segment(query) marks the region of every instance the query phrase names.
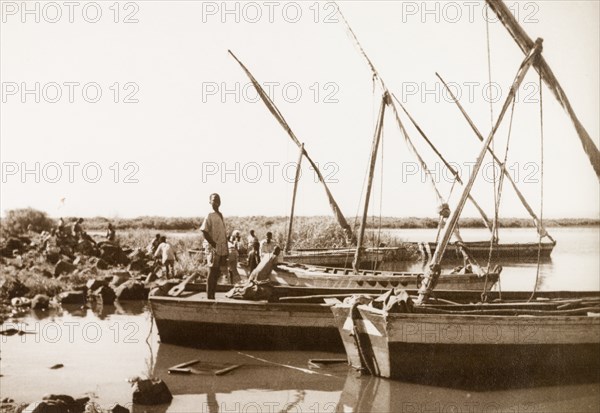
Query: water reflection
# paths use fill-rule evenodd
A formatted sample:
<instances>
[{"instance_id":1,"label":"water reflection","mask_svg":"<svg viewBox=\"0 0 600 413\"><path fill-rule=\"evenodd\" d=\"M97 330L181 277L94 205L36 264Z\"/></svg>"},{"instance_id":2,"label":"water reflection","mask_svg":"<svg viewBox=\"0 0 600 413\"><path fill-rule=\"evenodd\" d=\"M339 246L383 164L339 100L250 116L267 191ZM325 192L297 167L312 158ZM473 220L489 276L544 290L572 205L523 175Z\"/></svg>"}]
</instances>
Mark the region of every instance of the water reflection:
<instances>
[{"instance_id":1,"label":"water reflection","mask_svg":"<svg viewBox=\"0 0 600 413\"><path fill-rule=\"evenodd\" d=\"M405 383L368 376L361 376L351 372L347 377L342 394L336 408L336 412L423 412L467 412L471 413L484 412L560 412L564 411L595 412L600 401L599 391L600 387L599 383L537 387L531 388L480 392Z\"/></svg>"}]
</instances>

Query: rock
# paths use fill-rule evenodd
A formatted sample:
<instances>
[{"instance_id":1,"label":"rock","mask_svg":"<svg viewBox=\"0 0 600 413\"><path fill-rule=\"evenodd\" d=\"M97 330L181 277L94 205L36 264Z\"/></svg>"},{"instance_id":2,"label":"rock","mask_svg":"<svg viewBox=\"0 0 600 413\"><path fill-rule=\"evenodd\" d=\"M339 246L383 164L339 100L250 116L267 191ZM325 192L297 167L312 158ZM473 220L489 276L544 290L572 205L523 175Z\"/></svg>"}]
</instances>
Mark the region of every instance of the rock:
<instances>
[{"instance_id":1,"label":"rock","mask_svg":"<svg viewBox=\"0 0 600 413\"><path fill-rule=\"evenodd\" d=\"M43 269L41 273L42 276L46 278L52 278L54 277L53 273L46 269Z\"/></svg>"},{"instance_id":2,"label":"rock","mask_svg":"<svg viewBox=\"0 0 600 413\"><path fill-rule=\"evenodd\" d=\"M131 280L124 283L117 288L115 292L117 299L122 300L143 300L147 299L147 292L143 285L139 281Z\"/></svg>"},{"instance_id":3,"label":"rock","mask_svg":"<svg viewBox=\"0 0 600 413\"><path fill-rule=\"evenodd\" d=\"M123 284L131 279L131 274L127 271L114 271L113 274L112 280L110 281L110 285L114 288L116 288Z\"/></svg>"},{"instance_id":4,"label":"rock","mask_svg":"<svg viewBox=\"0 0 600 413\"><path fill-rule=\"evenodd\" d=\"M105 270L109 268L109 264L104 260L100 258L96 263L94 267L99 270Z\"/></svg>"},{"instance_id":5,"label":"rock","mask_svg":"<svg viewBox=\"0 0 600 413\"><path fill-rule=\"evenodd\" d=\"M66 304L84 304L86 301L85 293L82 291L66 291L58 294L58 299L61 303Z\"/></svg>"},{"instance_id":6,"label":"rock","mask_svg":"<svg viewBox=\"0 0 600 413\"><path fill-rule=\"evenodd\" d=\"M94 291L98 289L103 286L107 285L106 281L97 279L90 279L86 284L87 289L90 291Z\"/></svg>"},{"instance_id":7,"label":"rock","mask_svg":"<svg viewBox=\"0 0 600 413\"><path fill-rule=\"evenodd\" d=\"M131 261L142 260L146 258L146 256L143 250L139 248L135 248L129 255L128 253L128 257Z\"/></svg>"},{"instance_id":8,"label":"rock","mask_svg":"<svg viewBox=\"0 0 600 413\"><path fill-rule=\"evenodd\" d=\"M0 399L0 403L5 404L14 403L14 399L8 398L10 397L6 397L1 400Z\"/></svg>"},{"instance_id":9,"label":"rock","mask_svg":"<svg viewBox=\"0 0 600 413\"><path fill-rule=\"evenodd\" d=\"M77 399L67 395L60 395L50 394L45 396L44 396L42 401L31 403L23 411L23 413L83 413L87 402L89 401L89 397Z\"/></svg>"},{"instance_id":10,"label":"rock","mask_svg":"<svg viewBox=\"0 0 600 413\"><path fill-rule=\"evenodd\" d=\"M74 413L68 408L67 404L61 401L53 401L49 400L47 401L35 402L28 405L21 413Z\"/></svg>"},{"instance_id":11,"label":"rock","mask_svg":"<svg viewBox=\"0 0 600 413\"><path fill-rule=\"evenodd\" d=\"M169 403L173 398L172 394L165 383L161 380L154 381L148 379L146 380L140 380L136 381L133 387L133 394L132 399L133 403L144 405L155 405Z\"/></svg>"},{"instance_id":12,"label":"rock","mask_svg":"<svg viewBox=\"0 0 600 413\"><path fill-rule=\"evenodd\" d=\"M75 400L74 398L68 395L60 394L47 394L42 397L42 400L47 401L61 401L65 403L66 404L72 404L76 401Z\"/></svg>"},{"instance_id":13,"label":"rock","mask_svg":"<svg viewBox=\"0 0 600 413\"><path fill-rule=\"evenodd\" d=\"M16 297L11 299L11 305L15 307L27 307L31 306L31 301L29 298L23 297Z\"/></svg>"},{"instance_id":14,"label":"rock","mask_svg":"<svg viewBox=\"0 0 600 413\"><path fill-rule=\"evenodd\" d=\"M102 300L102 303L108 305L113 304L116 298L116 295L113 289L107 286L102 286L96 290L93 291L92 295Z\"/></svg>"},{"instance_id":15,"label":"rock","mask_svg":"<svg viewBox=\"0 0 600 413\"><path fill-rule=\"evenodd\" d=\"M0 250L0 256L8 258L13 258L13 250L6 247L1 247Z\"/></svg>"},{"instance_id":16,"label":"rock","mask_svg":"<svg viewBox=\"0 0 600 413\"><path fill-rule=\"evenodd\" d=\"M63 274L69 274L74 271L78 268L74 265L66 261L61 259L57 263L54 270L54 276L57 277Z\"/></svg>"},{"instance_id":17,"label":"rock","mask_svg":"<svg viewBox=\"0 0 600 413\"><path fill-rule=\"evenodd\" d=\"M49 297L43 294L37 294L31 301L31 305L32 309L43 310L48 308L50 300Z\"/></svg>"},{"instance_id":18,"label":"rock","mask_svg":"<svg viewBox=\"0 0 600 413\"><path fill-rule=\"evenodd\" d=\"M86 260L84 256L80 255L79 255L73 260L73 264L76 265L80 265L85 264Z\"/></svg>"},{"instance_id":19,"label":"rock","mask_svg":"<svg viewBox=\"0 0 600 413\"><path fill-rule=\"evenodd\" d=\"M89 257L87 261L87 265L92 269L100 270L104 270L108 269L109 265L106 261L101 259L101 258L94 256L90 257Z\"/></svg>"},{"instance_id":20,"label":"rock","mask_svg":"<svg viewBox=\"0 0 600 413\"><path fill-rule=\"evenodd\" d=\"M20 239L16 238L9 238L6 243L4 248L9 249L12 251L15 250L21 251L24 247L24 244Z\"/></svg>"},{"instance_id":21,"label":"rock","mask_svg":"<svg viewBox=\"0 0 600 413\"><path fill-rule=\"evenodd\" d=\"M127 268L128 268L129 271L133 271L146 272L149 268L147 261L144 259L137 259L131 261Z\"/></svg>"},{"instance_id":22,"label":"rock","mask_svg":"<svg viewBox=\"0 0 600 413\"><path fill-rule=\"evenodd\" d=\"M57 253L53 252L47 252L45 253L46 257L46 260L51 264L55 264L59 261L60 257L61 256Z\"/></svg>"},{"instance_id":23,"label":"rock","mask_svg":"<svg viewBox=\"0 0 600 413\"><path fill-rule=\"evenodd\" d=\"M121 404L117 404L112 407L112 408L108 410L108 412L113 413L129 413L129 409L126 408L126 407L119 405Z\"/></svg>"},{"instance_id":24,"label":"rock","mask_svg":"<svg viewBox=\"0 0 600 413\"><path fill-rule=\"evenodd\" d=\"M123 264L128 264L129 260L126 254L122 251L120 247L111 243L105 242L99 244L100 250L100 257L110 264L114 265Z\"/></svg>"}]
</instances>

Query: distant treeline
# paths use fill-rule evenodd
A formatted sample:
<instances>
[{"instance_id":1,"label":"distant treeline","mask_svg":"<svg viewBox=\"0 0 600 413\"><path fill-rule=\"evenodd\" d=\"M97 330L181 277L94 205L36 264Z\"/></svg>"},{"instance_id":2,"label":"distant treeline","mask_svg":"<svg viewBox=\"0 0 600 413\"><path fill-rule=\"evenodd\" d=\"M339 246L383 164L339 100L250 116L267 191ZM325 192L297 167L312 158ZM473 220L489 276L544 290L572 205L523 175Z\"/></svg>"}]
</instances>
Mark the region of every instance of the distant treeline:
<instances>
[{"instance_id":1,"label":"distant treeline","mask_svg":"<svg viewBox=\"0 0 600 413\"><path fill-rule=\"evenodd\" d=\"M109 221L119 229L143 229L169 231L186 231L198 229L202 223L203 217L154 217L120 218L109 219L101 217L85 218L85 228L89 230L98 230L105 229ZM437 228L438 223L437 219L410 217L405 218L389 217L369 217L368 226L372 228L398 229L427 228ZM289 217L279 216L275 217L257 216L241 217L233 216L225 216L229 228L253 228L259 229L286 226ZM559 219L548 219L543 222L549 227L584 226L600 226L600 219L563 218ZM534 225L532 219L516 218L500 218L499 225L503 228L532 228ZM298 217L296 224L328 225L335 222L332 217L322 216L314 216L310 217ZM464 228L484 228L483 220L476 218L461 218L459 225ZM358 220L348 218L348 224L358 226ZM66 221L70 221L74 217L68 217Z\"/></svg>"}]
</instances>

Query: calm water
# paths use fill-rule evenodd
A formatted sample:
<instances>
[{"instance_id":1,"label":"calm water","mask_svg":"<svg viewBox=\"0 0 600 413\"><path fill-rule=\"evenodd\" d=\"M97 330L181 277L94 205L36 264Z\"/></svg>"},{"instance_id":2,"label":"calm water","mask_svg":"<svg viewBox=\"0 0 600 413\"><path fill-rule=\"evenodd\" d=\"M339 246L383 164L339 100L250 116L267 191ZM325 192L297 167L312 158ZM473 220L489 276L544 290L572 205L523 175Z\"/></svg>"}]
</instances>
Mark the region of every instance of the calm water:
<instances>
[{"instance_id":1,"label":"calm water","mask_svg":"<svg viewBox=\"0 0 600 413\"><path fill-rule=\"evenodd\" d=\"M542 261L538 281L538 290L559 290L596 291L600 289L600 227L565 227L563 228L550 228L549 232L557 242L550 259ZM501 289L506 290L514 290L529 291L534 287L536 278L537 260L519 263L502 261L497 262L504 267L501 276ZM387 233L405 241L413 241L422 242L435 239L437 230L409 229L387 230ZM502 229L500 233L500 242L537 242L535 229L522 229ZM476 241L489 240L489 232L485 229L462 229L461 234L465 241ZM407 263L402 266L402 270L421 271L424 267L419 263ZM488 264L480 259L481 266Z\"/></svg>"},{"instance_id":2,"label":"calm water","mask_svg":"<svg viewBox=\"0 0 600 413\"><path fill-rule=\"evenodd\" d=\"M258 352L206 351L160 344L148 310L143 302L92 309L67 307L59 311L27 312L17 319L7 321L1 328L19 327L36 333L21 336L1 337L0 396L22 401L33 401L48 393L64 393L76 396L88 395L107 408L116 402L129 406L131 399L131 387L127 378L152 374L165 380L175 397L171 404L154 410L133 406L133 411L182 412L282 411L327 412L387 411L420 413L425 412L598 412L600 404L600 383L576 383L572 381L523 389L500 389L493 391L469 391L412 384L359 376L342 364L322 369L310 369L308 362L310 358L343 358L343 354L304 352ZM599 273L600 233L598 228L562 228L551 231L559 242L550 261L543 264L540 287L547 290L558 289L596 290L600 288ZM200 359L216 368L234 364L243 364L241 368L223 376L174 376L167 373L168 367L193 359ZM529 289L535 280L535 263L520 265L506 263L503 275L503 289ZM536 237L531 230L511 230L501 234L504 240L531 240ZM420 230L402 230L400 236L407 239L428 239L429 232ZM466 239L482 239L484 232L463 230ZM49 369L59 363L65 366L59 369Z\"/></svg>"}]
</instances>

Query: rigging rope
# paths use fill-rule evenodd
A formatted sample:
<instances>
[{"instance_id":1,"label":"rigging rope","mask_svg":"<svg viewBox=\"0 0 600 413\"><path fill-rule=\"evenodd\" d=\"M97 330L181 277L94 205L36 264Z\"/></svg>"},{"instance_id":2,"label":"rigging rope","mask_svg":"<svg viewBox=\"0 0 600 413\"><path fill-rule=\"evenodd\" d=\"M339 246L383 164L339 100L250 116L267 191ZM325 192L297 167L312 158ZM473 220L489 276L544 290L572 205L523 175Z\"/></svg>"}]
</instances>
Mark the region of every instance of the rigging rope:
<instances>
[{"instance_id":1,"label":"rigging rope","mask_svg":"<svg viewBox=\"0 0 600 413\"><path fill-rule=\"evenodd\" d=\"M544 196L544 134L543 111L542 74L540 70L539 75L540 103L540 145L541 149L540 154L540 214L539 216L540 222L540 227L543 227L543 218ZM536 293L540 273L541 261L542 240L544 236L543 232L539 230L538 245L538 251L536 273L535 284L531 295L528 301L531 301L534 297Z\"/></svg>"}]
</instances>

